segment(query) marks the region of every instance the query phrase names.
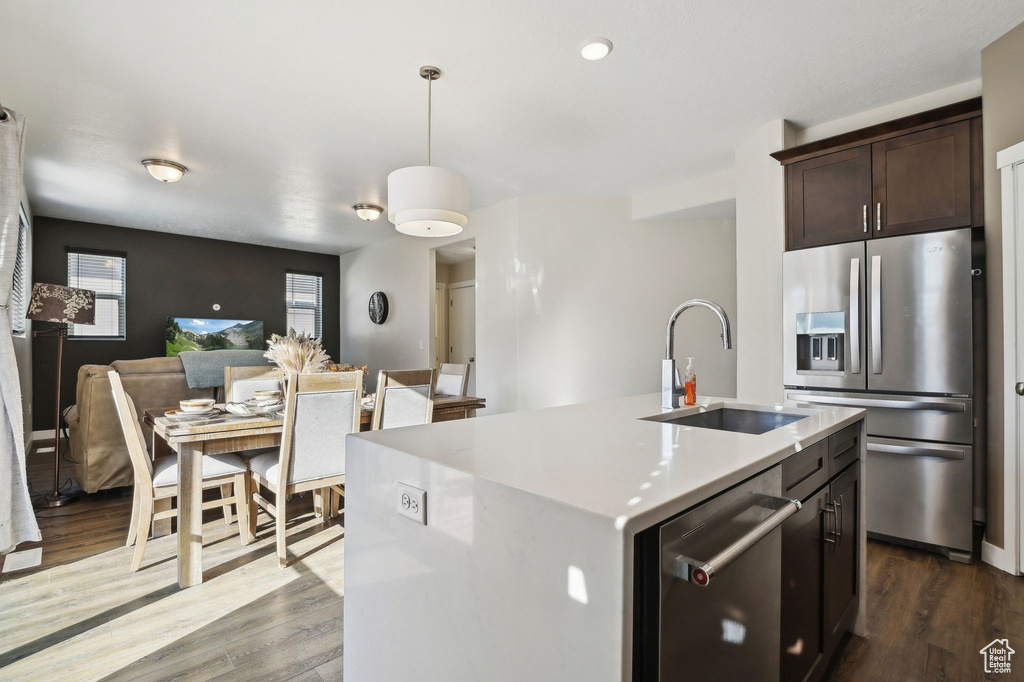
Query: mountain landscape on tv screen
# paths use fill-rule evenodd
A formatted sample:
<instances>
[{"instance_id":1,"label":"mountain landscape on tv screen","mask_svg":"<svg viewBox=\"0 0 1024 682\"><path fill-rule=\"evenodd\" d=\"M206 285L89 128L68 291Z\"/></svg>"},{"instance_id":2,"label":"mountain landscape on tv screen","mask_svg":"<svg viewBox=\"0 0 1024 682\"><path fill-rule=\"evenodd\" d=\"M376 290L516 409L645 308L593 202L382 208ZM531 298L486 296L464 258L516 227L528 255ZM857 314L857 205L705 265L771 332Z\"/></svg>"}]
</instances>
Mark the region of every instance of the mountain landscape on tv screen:
<instances>
[{"instance_id":1,"label":"mountain landscape on tv screen","mask_svg":"<svg viewBox=\"0 0 1024 682\"><path fill-rule=\"evenodd\" d=\"M249 349L262 350L264 346L263 322L256 320L229 320L194 318L174 318L168 317L166 321L166 356L175 357L182 351L200 350Z\"/></svg>"}]
</instances>

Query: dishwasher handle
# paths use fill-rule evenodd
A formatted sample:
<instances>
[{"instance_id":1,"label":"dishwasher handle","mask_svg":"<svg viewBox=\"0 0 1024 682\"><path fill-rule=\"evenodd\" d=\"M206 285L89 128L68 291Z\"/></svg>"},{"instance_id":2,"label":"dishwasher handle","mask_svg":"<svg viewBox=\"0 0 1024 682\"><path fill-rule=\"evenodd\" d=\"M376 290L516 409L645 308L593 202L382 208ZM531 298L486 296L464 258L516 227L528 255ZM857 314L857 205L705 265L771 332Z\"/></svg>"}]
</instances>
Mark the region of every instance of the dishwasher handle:
<instances>
[{"instance_id":1,"label":"dishwasher handle","mask_svg":"<svg viewBox=\"0 0 1024 682\"><path fill-rule=\"evenodd\" d=\"M715 575L777 528L787 519L802 508L802 504L798 500L783 498L772 498L783 505L736 541L706 561L691 558L681 554L672 562L671 573L676 577L693 583L702 587L708 586Z\"/></svg>"}]
</instances>

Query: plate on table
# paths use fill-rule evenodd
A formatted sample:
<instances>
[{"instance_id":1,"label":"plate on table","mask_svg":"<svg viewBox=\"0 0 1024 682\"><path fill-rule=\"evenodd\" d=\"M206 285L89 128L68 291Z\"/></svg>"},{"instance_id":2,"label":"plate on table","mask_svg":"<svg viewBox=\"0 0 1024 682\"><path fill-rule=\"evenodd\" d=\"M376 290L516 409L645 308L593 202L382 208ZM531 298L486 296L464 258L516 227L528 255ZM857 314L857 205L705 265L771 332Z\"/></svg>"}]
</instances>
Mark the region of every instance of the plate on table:
<instances>
[{"instance_id":1,"label":"plate on table","mask_svg":"<svg viewBox=\"0 0 1024 682\"><path fill-rule=\"evenodd\" d=\"M198 412L194 411L186 412L177 408L166 411L165 416L171 417L171 416L180 418L185 416L190 417L200 418L212 416L220 413L221 409L213 407L208 410Z\"/></svg>"},{"instance_id":2,"label":"plate on table","mask_svg":"<svg viewBox=\"0 0 1024 682\"><path fill-rule=\"evenodd\" d=\"M251 398L246 400L245 400L243 404L250 408L264 408L275 407L283 404L280 399L263 399Z\"/></svg>"}]
</instances>

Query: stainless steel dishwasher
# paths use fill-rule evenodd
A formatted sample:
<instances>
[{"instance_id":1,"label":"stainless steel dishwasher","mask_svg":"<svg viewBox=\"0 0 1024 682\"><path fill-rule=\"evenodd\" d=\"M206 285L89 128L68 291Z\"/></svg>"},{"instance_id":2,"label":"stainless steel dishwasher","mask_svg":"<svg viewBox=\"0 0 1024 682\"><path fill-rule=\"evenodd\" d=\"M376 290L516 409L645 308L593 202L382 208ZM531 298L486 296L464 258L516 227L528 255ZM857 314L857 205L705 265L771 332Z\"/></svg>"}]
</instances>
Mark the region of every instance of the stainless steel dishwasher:
<instances>
[{"instance_id":1,"label":"stainless steel dishwasher","mask_svg":"<svg viewBox=\"0 0 1024 682\"><path fill-rule=\"evenodd\" d=\"M777 466L664 523L657 531L660 562L658 590L648 590L651 606L657 605L657 625L645 628L648 637L658 640L640 648L651 656L640 678L672 682L684 680L779 680L780 636L781 524L801 507L799 502L780 497L782 486L781 466Z\"/></svg>"}]
</instances>

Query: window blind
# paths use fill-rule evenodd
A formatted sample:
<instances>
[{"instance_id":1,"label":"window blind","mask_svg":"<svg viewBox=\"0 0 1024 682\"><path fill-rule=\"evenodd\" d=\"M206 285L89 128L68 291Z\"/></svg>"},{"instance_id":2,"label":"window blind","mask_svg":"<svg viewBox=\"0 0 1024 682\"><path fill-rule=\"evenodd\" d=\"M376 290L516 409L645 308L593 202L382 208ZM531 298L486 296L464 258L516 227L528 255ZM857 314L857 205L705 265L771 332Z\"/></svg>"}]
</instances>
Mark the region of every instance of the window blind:
<instances>
[{"instance_id":1,"label":"window blind","mask_svg":"<svg viewBox=\"0 0 1024 682\"><path fill-rule=\"evenodd\" d=\"M286 301L287 325L289 329L294 329L298 333L305 333L316 338L321 338L322 332L322 276L318 275L297 273L286 273Z\"/></svg>"},{"instance_id":2,"label":"window blind","mask_svg":"<svg viewBox=\"0 0 1024 682\"><path fill-rule=\"evenodd\" d=\"M91 325L73 324L69 329L69 336L76 337L125 339L126 260L123 256L107 254L68 251L68 286L96 291L96 307L95 324Z\"/></svg>"},{"instance_id":3,"label":"window blind","mask_svg":"<svg viewBox=\"0 0 1024 682\"><path fill-rule=\"evenodd\" d=\"M25 316L28 297L26 272L27 236L28 227L22 214L19 218L19 228L16 258L11 291L11 311L12 333L16 335L24 335L26 331L26 323Z\"/></svg>"}]
</instances>

